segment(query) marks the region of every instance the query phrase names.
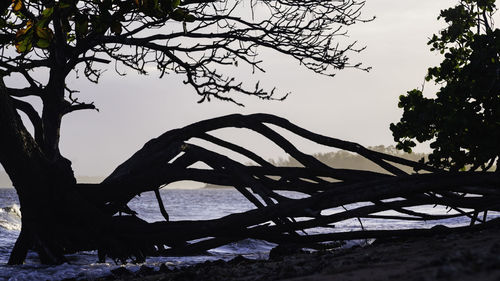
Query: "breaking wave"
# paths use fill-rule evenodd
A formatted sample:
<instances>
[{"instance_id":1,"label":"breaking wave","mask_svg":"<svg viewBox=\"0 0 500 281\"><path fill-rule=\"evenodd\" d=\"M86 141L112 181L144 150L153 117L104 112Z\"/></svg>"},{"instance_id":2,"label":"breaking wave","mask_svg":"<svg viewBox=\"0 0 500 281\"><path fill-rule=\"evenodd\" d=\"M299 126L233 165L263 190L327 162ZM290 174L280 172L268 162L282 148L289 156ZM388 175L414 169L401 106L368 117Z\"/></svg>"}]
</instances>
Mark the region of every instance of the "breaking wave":
<instances>
[{"instance_id":1,"label":"breaking wave","mask_svg":"<svg viewBox=\"0 0 500 281\"><path fill-rule=\"evenodd\" d=\"M5 207L1 207L0 210L0 229L2 228L8 230L15 230L19 231L21 228L21 215L20 208L17 204L13 204L13 205Z\"/></svg>"}]
</instances>

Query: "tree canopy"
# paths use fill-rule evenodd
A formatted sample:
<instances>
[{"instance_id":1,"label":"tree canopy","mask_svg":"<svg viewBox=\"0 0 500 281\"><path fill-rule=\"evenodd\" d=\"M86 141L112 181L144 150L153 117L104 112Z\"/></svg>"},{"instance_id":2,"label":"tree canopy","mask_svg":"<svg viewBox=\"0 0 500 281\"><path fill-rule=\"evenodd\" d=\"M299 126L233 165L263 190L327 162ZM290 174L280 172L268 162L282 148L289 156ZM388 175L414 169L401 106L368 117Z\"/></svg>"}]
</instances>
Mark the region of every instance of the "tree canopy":
<instances>
[{"instance_id":1,"label":"tree canopy","mask_svg":"<svg viewBox=\"0 0 500 281\"><path fill-rule=\"evenodd\" d=\"M163 74L180 73L186 75L186 82L194 87L202 99L217 98L235 100L223 95L232 91L268 98L273 94L258 87L244 87L241 82L216 70L216 66L246 64L257 70L263 70L257 55L257 47L269 48L297 59L306 67L316 72L331 75L334 69L361 66L349 63L347 56L349 52L356 51L355 43L347 44L343 47L333 38L344 33L343 27L358 22L363 1L350 0L346 1L248 1L222 0L136 0L130 1L108 0L99 1L91 0L36 1L14 0L9 10L9 3L4 1L1 20L2 68L4 74L21 73L31 86L24 89L11 89L12 95L42 95L44 87L33 78L30 72L43 67L52 69L61 68L63 77L73 70L81 63L84 67L84 76L96 83L102 73L97 64L114 61L143 73L147 73L147 68L151 63ZM15 45L16 53L4 51ZM68 111L76 108L71 106Z\"/></svg>"},{"instance_id":2,"label":"tree canopy","mask_svg":"<svg viewBox=\"0 0 500 281\"><path fill-rule=\"evenodd\" d=\"M355 42L340 42L346 27L361 21L360 13L365 1L352 0L334 1L310 0L306 1L286 0L261 1L219 0L34 0L2 1L0 23L0 71L2 76L11 75L23 80L25 87L6 85L7 94L12 97L16 108L27 114L35 129L35 138L46 154L54 156L59 154L58 150L59 130L62 116L76 110L96 108L92 102L79 100L77 91L66 84L66 76L75 71L77 77L82 75L96 84L109 63L113 63L117 74L125 75L127 68L145 74L156 68L161 76L172 73L185 75L185 83L192 86L202 101L214 98L238 103L235 93L254 96L264 99L282 99L286 94L275 97L273 89L264 89L257 85L245 85L234 76L234 68L239 66L255 71L264 71L257 48L269 49L296 59L305 67L315 72L327 75L334 75L335 71L346 67L362 68L361 64L352 64L348 58L349 54L360 51ZM30 104L20 99L27 96L41 97L43 105L41 116Z\"/></svg>"},{"instance_id":3,"label":"tree canopy","mask_svg":"<svg viewBox=\"0 0 500 281\"><path fill-rule=\"evenodd\" d=\"M426 81L433 80L441 86L434 99L425 97L420 89L411 90L405 95L400 96L399 107L404 110L401 120L397 123L390 126L398 148L409 152L419 142L431 141L430 145L434 152L428 156L431 165L452 170L465 169L475 170L481 168L485 170L492 166L500 154L500 76L500 30L494 28L492 17L496 10L495 0L462 0L454 7L442 10L438 19L444 19L448 26L430 39L431 50L439 52L445 57L439 66L429 68Z\"/></svg>"}]
</instances>

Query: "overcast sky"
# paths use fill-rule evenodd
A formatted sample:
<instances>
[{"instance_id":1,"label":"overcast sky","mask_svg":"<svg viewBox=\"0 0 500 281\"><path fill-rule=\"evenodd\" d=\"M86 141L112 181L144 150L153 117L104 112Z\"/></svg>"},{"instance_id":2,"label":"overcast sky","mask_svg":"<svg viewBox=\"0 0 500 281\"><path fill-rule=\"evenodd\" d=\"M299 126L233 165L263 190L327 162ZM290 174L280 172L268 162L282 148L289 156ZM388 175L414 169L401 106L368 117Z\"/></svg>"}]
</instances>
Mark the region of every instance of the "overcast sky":
<instances>
[{"instance_id":1,"label":"overcast sky","mask_svg":"<svg viewBox=\"0 0 500 281\"><path fill-rule=\"evenodd\" d=\"M366 146L383 144L388 145L394 144L388 124L399 120L401 112L397 107L398 96L411 89L422 86L427 67L438 64L440 56L430 52L426 43L431 35L443 27L443 23L436 20L440 10L453 5L457 1L439 0L368 0L363 13L365 17L377 16L375 21L350 28L350 38L368 47L362 54L351 57L354 62L359 61L374 68L368 73L355 70L343 70L334 78L321 76L306 70L296 62L278 55L265 53L264 59L267 72L261 84L276 87L279 92L293 92L284 102L265 102L245 99L245 108L222 102L196 103L198 98L191 87L182 84L182 76L168 76L158 80L158 75L141 76L133 73L121 78L109 70L98 85L92 85L84 79L71 79L70 85L82 91L81 100L94 101L100 111L82 111L67 115L63 121L61 145L62 153L73 162L76 175L105 176L142 146L148 140L168 130L207 118L238 112L243 113L266 112L284 117L301 126L322 134L358 142ZM282 156L279 151L275 151L251 137L244 137L245 144L255 144L266 159ZM325 151L322 147L311 147L305 144L304 151ZM434 93L432 84L425 85L427 95Z\"/></svg>"}]
</instances>

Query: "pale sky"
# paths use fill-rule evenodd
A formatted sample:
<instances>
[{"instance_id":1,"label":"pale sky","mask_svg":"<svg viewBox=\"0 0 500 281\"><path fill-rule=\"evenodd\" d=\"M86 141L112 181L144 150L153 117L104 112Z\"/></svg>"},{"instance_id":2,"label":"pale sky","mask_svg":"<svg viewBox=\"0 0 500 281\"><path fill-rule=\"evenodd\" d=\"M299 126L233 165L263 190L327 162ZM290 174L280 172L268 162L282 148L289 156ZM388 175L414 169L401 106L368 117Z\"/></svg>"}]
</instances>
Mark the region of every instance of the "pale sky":
<instances>
[{"instance_id":1,"label":"pale sky","mask_svg":"<svg viewBox=\"0 0 500 281\"><path fill-rule=\"evenodd\" d=\"M301 67L297 62L275 54L266 52L262 57L267 73L262 78L261 85L276 86L279 92L293 92L284 102L260 101L256 99L242 99L247 107L242 108L232 104L219 101L197 104L198 97L192 88L182 83L183 76L167 76L160 80L155 72L146 77L132 73L122 78L115 74L112 69L106 72L98 85L94 85L83 79L69 80L69 84L81 91L81 99L95 102L100 111L82 111L67 115L63 120L61 144L61 152L73 162L73 168L77 175L96 176L106 176L119 164L128 158L147 141L169 130L204 119L237 112L246 113L265 112L285 117L296 124L318 133L360 143L365 146L394 144L388 124L399 121L401 113L397 106L399 96L409 90L421 87L428 67L438 64L441 59L437 54L430 52L426 43L431 35L443 27L443 23L436 20L440 10L453 5L457 1L441 0L368 0L363 13L365 17L377 16L375 21L350 28L350 39L368 47L363 53L352 57L353 62L359 61L374 68L368 73L350 69L339 72L337 76L332 78L315 74ZM276 158L283 155L252 137L244 137L243 144L255 144L259 153L266 158ZM311 147L304 143L307 152L326 151L320 147ZM428 95L432 95L435 88L430 82L424 86ZM230 137L234 138L234 134L224 134Z\"/></svg>"}]
</instances>

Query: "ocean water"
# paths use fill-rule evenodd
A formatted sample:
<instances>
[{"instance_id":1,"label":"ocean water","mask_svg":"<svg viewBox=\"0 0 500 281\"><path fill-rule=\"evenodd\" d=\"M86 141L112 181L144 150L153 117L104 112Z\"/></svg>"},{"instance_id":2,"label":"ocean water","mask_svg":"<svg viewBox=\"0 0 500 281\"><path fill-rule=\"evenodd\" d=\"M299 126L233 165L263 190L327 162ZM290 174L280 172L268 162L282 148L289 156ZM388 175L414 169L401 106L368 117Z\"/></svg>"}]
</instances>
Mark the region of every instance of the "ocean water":
<instances>
[{"instance_id":1,"label":"ocean water","mask_svg":"<svg viewBox=\"0 0 500 281\"><path fill-rule=\"evenodd\" d=\"M40 265L36 254L30 253L24 265L20 266L10 266L6 265L9 255L21 228L21 215L17 195L14 189L0 188L0 280L59 280L72 277L81 278L93 278L109 274L110 270L121 266L108 259L106 263L97 263L97 252L84 252L67 256L71 263L57 266L46 266ZM235 212L242 212L250 209L254 206L235 190L227 189L165 189L160 192L171 220L196 220L217 218ZM267 258L268 253L275 245L267 242L252 240L246 240L209 251L211 255L187 257L153 257L147 259L146 265L158 268L163 262L173 266L184 266L211 260L223 259L228 260L239 254L255 259ZM164 220L158 209L158 204L153 193L145 193L130 202L129 206L134 210L139 213L141 218L151 222ZM138 270L141 265L127 264L127 268L133 271Z\"/></svg>"},{"instance_id":2,"label":"ocean water","mask_svg":"<svg viewBox=\"0 0 500 281\"><path fill-rule=\"evenodd\" d=\"M90 279L109 274L111 270L124 265L116 265L110 259L105 263L97 263L97 254L93 252L84 252L67 256L70 263L57 266L46 266L40 265L36 254L30 253L24 265L18 266L10 266L6 265L11 250L19 233L21 216L17 196L14 189L0 189L0 280L60 280L66 278L85 278ZM161 195L171 220L197 220L218 218L236 212L241 212L255 208L240 193L233 189L161 189ZM211 250L208 255L187 257L154 257L148 258L145 264L148 266L158 268L163 262L171 266L184 266L211 260L223 259L228 260L238 255L253 259L265 259L275 244L256 240L248 239ZM129 207L138 212L140 217L150 222L163 220L154 194L150 192L137 197L130 202ZM375 219L363 219L363 225L364 229L385 229L423 227L428 228L433 226L437 222L394 221L389 222ZM334 225L337 231L359 230L361 227L357 219L352 219ZM438 223L455 226L467 224L469 220L462 218L452 218ZM419 209L430 213L442 213L448 211L442 207L424 206ZM128 264L124 266L133 271L138 270L141 265L133 264ZM351 241L348 245L366 242L364 241ZM321 229L314 229L308 233L321 232ZM295 198L297 194L286 194ZM490 214L490 217L495 217L499 214ZM329 210L329 212L335 212L340 210ZM354 206L345 206L349 208Z\"/></svg>"}]
</instances>

